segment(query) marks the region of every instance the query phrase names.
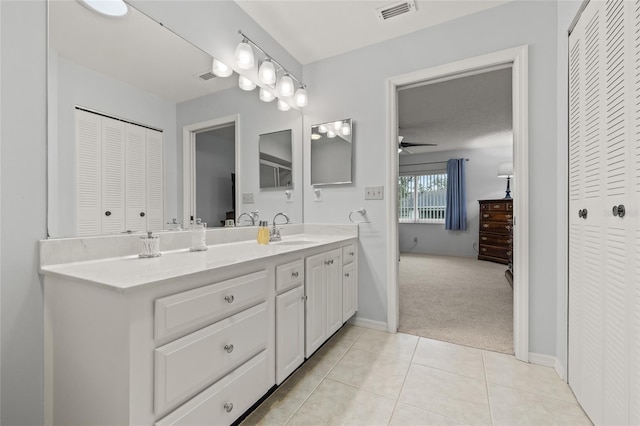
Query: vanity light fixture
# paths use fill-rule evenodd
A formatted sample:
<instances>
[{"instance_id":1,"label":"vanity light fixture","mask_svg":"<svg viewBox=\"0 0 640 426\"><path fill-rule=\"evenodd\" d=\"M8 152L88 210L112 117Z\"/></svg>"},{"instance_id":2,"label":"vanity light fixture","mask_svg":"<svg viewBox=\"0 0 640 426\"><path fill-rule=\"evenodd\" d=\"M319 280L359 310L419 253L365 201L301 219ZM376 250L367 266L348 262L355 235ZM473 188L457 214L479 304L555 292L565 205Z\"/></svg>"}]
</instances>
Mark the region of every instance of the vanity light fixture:
<instances>
[{"instance_id":1,"label":"vanity light fixture","mask_svg":"<svg viewBox=\"0 0 640 426\"><path fill-rule=\"evenodd\" d=\"M330 138L335 138L337 134L335 134L337 133L331 130L328 130L327 133L327 137Z\"/></svg>"},{"instance_id":2,"label":"vanity light fixture","mask_svg":"<svg viewBox=\"0 0 640 426\"><path fill-rule=\"evenodd\" d=\"M256 87L256 83L255 83L249 79L241 75L239 77L238 85L239 83L239 88L245 91L251 91L255 89Z\"/></svg>"},{"instance_id":3,"label":"vanity light fixture","mask_svg":"<svg viewBox=\"0 0 640 426\"><path fill-rule=\"evenodd\" d=\"M253 51L251 47L248 42L248 38L244 38L238 45L235 51L234 59L237 66L242 69L248 70L253 68L255 63Z\"/></svg>"},{"instance_id":4,"label":"vanity light fixture","mask_svg":"<svg viewBox=\"0 0 640 426\"><path fill-rule=\"evenodd\" d=\"M312 133L311 138L313 140L318 140L322 138L322 136L318 133Z\"/></svg>"},{"instance_id":5,"label":"vanity light fixture","mask_svg":"<svg viewBox=\"0 0 640 426\"><path fill-rule=\"evenodd\" d=\"M324 124L322 124L318 126L318 129L319 133L327 133L328 129L327 128Z\"/></svg>"},{"instance_id":6,"label":"vanity light fixture","mask_svg":"<svg viewBox=\"0 0 640 426\"><path fill-rule=\"evenodd\" d=\"M273 85L276 81L276 72L275 67L273 63L269 57L260 64L258 74L260 81L265 84L269 85Z\"/></svg>"},{"instance_id":7,"label":"vanity light fixture","mask_svg":"<svg viewBox=\"0 0 640 426\"><path fill-rule=\"evenodd\" d=\"M213 74L214 74L219 77L228 77L232 75L233 71L231 68L222 62L214 58L213 60L212 69Z\"/></svg>"},{"instance_id":8,"label":"vanity light fixture","mask_svg":"<svg viewBox=\"0 0 640 426\"><path fill-rule=\"evenodd\" d=\"M115 17L121 17L127 14L128 10L127 4L122 0L80 0L80 3L92 10L106 16Z\"/></svg>"},{"instance_id":9,"label":"vanity light fixture","mask_svg":"<svg viewBox=\"0 0 640 426\"><path fill-rule=\"evenodd\" d=\"M242 39L236 49L235 58L236 65L241 69L249 70L253 68L255 64L254 49L263 55L263 59L260 61L258 69L258 78L261 83L271 87L275 84L276 91L280 101L284 103L288 103L290 108L293 105L302 108L308 104L308 96L306 90L306 86L301 80L291 73L276 60L240 30L238 32ZM268 95L264 95L262 90L260 100L267 101ZM299 89L295 90L294 80L295 80ZM290 99L285 101L285 98L294 98Z\"/></svg>"},{"instance_id":10,"label":"vanity light fixture","mask_svg":"<svg viewBox=\"0 0 640 426\"><path fill-rule=\"evenodd\" d=\"M259 97L261 101L266 102L270 102L274 100L276 98L275 97L272 93L268 91L263 88L260 88L260 90Z\"/></svg>"},{"instance_id":11,"label":"vanity light fixture","mask_svg":"<svg viewBox=\"0 0 640 426\"><path fill-rule=\"evenodd\" d=\"M287 111L292 107L287 103L285 102L280 99L278 99L277 106L280 111Z\"/></svg>"},{"instance_id":12,"label":"vanity light fixture","mask_svg":"<svg viewBox=\"0 0 640 426\"><path fill-rule=\"evenodd\" d=\"M351 129L348 123L349 122L343 122L340 132L343 136L347 136L351 134Z\"/></svg>"}]
</instances>

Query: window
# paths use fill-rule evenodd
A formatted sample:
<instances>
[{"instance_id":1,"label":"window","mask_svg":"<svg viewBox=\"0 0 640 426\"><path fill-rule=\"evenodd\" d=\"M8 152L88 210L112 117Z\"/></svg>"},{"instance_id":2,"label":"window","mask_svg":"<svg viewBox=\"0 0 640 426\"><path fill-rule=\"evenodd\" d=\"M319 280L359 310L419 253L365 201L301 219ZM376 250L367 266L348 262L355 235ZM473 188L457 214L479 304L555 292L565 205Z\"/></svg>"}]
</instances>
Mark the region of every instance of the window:
<instances>
[{"instance_id":1,"label":"window","mask_svg":"<svg viewBox=\"0 0 640 426\"><path fill-rule=\"evenodd\" d=\"M445 223L447 173L443 171L437 171L426 174L400 176L398 193L399 195L398 214L399 222L408 223Z\"/></svg>"}]
</instances>

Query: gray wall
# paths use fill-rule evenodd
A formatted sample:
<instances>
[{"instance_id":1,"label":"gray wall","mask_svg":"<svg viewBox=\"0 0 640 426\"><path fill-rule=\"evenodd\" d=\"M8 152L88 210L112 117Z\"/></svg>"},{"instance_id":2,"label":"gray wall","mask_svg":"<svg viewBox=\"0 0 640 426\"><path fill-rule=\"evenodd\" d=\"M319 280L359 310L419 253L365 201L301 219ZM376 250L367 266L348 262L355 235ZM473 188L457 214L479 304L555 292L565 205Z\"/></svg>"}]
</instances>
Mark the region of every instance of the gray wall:
<instances>
[{"instance_id":1,"label":"gray wall","mask_svg":"<svg viewBox=\"0 0 640 426\"><path fill-rule=\"evenodd\" d=\"M231 173L235 173L235 125L208 131L196 135L196 216L201 218L203 222L206 222L208 227L222 227L220 221L225 219L225 212L233 210L233 194L231 182Z\"/></svg>"},{"instance_id":2,"label":"gray wall","mask_svg":"<svg viewBox=\"0 0 640 426\"><path fill-rule=\"evenodd\" d=\"M49 49L51 75L55 74L58 78L50 80L49 95L49 106L51 115L58 118L52 125L57 127L57 132L49 132L49 157L57 156L56 167L50 167L50 177L49 194L51 200L49 216L49 234L53 237L76 236L76 192L75 105L95 110L106 114L163 130L164 182L164 218L177 217L176 126L176 104L130 85L101 74L59 56L55 50Z\"/></svg>"},{"instance_id":3,"label":"gray wall","mask_svg":"<svg viewBox=\"0 0 640 426\"><path fill-rule=\"evenodd\" d=\"M309 106L305 110L305 122L312 124L348 117L354 118L358 124L358 132L354 141L355 184L323 189L323 202L314 202L312 191L305 191L305 222L346 222L349 211L365 206L371 223L360 227L359 281L360 285L359 315L369 320L386 321L387 303L387 246L396 242L387 241L386 232L387 215L386 202L364 201L364 186L386 184L387 105L385 81L389 77L525 44L529 45L530 237L530 352L554 355L556 351L556 310L558 279L558 251L557 246L558 216L555 209L548 208L549 200L558 200L558 171L548 163L557 157L557 110L556 97L557 73L556 2L517 1L391 40L307 65L304 69L310 100ZM309 129L305 129L305 152L308 152ZM305 169L305 190L310 181Z\"/></svg>"},{"instance_id":4,"label":"gray wall","mask_svg":"<svg viewBox=\"0 0 640 426\"><path fill-rule=\"evenodd\" d=\"M482 149L455 151L445 151L419 155L401 156L400 169L418 171L421 166L402 166L403 163L414 163L438 161L445 161L451 158L469 158L470 162L466 162L467 204L468 227L466 231L449 231L444 229L444 224L430 224L400 223L398 227L400 252L407 252L472 257L477 255L477 246L479 221L478 200L485 199L504 198L506 186L506 179L497 178L498 164L512 161L512 148L487 148ZM418 242L414 244L414 237L418 237ZM442 163L442 168L446 169L446 163Z\"/></svg>"},{"instance_id":5,"label":"gray wall","mask_svg":"<svg viewBox=\"0 0 640 426\"><path fill-rule=\"evenodd\" d=\"M0 280L1 346L1 423L5 425L43 425L43 300L42 285L38 273L37 241L46 237L46 6L43 1L1 1L1 58L0 106L2 127L0 136L1 206Z\"/></svg>"}]
</instances>

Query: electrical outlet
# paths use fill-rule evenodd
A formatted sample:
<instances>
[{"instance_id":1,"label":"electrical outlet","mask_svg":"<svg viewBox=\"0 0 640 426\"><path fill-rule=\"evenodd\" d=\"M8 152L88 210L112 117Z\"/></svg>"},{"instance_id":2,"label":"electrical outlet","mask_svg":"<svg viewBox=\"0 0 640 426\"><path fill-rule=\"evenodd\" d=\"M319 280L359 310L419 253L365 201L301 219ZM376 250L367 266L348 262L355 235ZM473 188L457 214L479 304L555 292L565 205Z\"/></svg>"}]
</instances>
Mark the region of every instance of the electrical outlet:
<instances>
[{"instance_id":1,"label":"electrical outlet","mask_svg":"<svg viewBox=\"0 0 640 426\"><path fill-rule=\"evenodd\" d=\"M314 188L313 191L314 201L317 202L322 202L323 200L322 188Z\"/></svg>"},{"instance_id":2,"label":"electrical outlet","mask_svg":"<svg viewBox=\"0 0 640 426\"><path fill-rule=\"evenodd\" d=\"M383 186L368 186L366 187L365 188L365 200L382 200L384 199L384 195Z\"/></svg>"},{"instance_id":3,"label":"electrical outlet","mask_svg":"<svg viewBox=\"0 0 640 426\"><path fill-rule=\"evenodd\" d=\"M242 196L242 203L245 204L253 204L254 202L254 194L252 193L243 193Z\"/></svg>"}]
</instances>

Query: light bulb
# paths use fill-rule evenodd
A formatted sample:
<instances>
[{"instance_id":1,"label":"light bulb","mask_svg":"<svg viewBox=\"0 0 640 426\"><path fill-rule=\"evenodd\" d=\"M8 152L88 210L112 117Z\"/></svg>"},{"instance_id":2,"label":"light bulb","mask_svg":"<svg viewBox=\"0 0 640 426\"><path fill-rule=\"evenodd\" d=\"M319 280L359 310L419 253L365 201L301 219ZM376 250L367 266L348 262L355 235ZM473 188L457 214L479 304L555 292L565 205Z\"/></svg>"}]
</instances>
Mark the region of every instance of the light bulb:
<instances>
[{"instance_id":1,"label":"light bulb","mask_svg":"<svg viewBox=\"0 0 640 426\"><path fill-rule=\"evenodd\" d=\"M247 78L241 75L239 77L239 85L240 89L247 91L251 91L255 89L256 88L256 84Z\"/></svg>"},{"instance_id":2,"label":"light bulb","mask_svg":"<svg viewBox=\"0 0 640 426\"><path fill-rule=\"evenodd\" d=\"M348 123L346 121L341 128L341 130L340 131L342 135L347 136L351 134L351 129Z\"/></svg>"},{"instance_id":3,"label":"light bulb","mask_svg":"<svg viewBox=\"0 0 640 426\"><path fill-rule=\"evenodd\" d=\"M312 133L311 138L313 140L318 140L322 138L322 136L320 134L316 133Z\"/></svg>"},{"instance_id":4,"label":"light bulb","mask_svg":"<svg viewBox=\"0 0 640 426\"><path fill-rule=\"evenodd\" d=\"M216 76L221 77L228 77L233 74L233 70L225 64L218 60L214 58L213 60L212 71Z\"/></svg>"},{"instance_id":5,"label":"light bulb","mask_svg":"<svg viewBox=\"0 0 640 426\"><path fill-rule=\"evenodd\" d=\"M235 57L234 57L236 65L241 69L250 69L254 67L254 55L251 46L247 42L245 38L241 43L239 43L235 51Z\"/></svg>"},{"instance_id":6,"label":"light bulb","mask_svg":"<svg viewBox=\"0 0 640 426\"><path fill-rule=\"evenodd\" d=\"M294 85L292 79L287 72L278 80L277 87L278 94L282 97L288 97L293 96L294 92Z\"/></svg>"},{"instance_id":7,"label":"light bulb","mask_svg":"<svg viewBox=\"0 0 640 426\"><path fill-rule=\"evenodd\" d=\"M334 138L336 137L336 133L334 131L330 130L328 130L327 133L327 137L330 138Z\"/></svg>"},{"instance_id":8,"label":"light bulb","mask_svg":"<svg viewBox=\"0 0 640 426\"><path fill-rule=\"evenodd\" d=\"M261 82L268 85L273 85L276 81L276 71L274 65L268 57L264 62L260 65L258 75Z\"/></svg>"},{"instance_id":9,"label":"light bulb","mask_svg":"<svg viewBox=\"0 0 640 426\"><path fill-rule=\"evenodd\" d=\"M279 99L278 98L277 106L280 111L287 111L291 108L289 104Z\"/></svg>"},{"instance_id":10,"label":"light bulb","mask_svg":"<svg viewBox=\"0 0 640 426\"><path fill-rule=\"evenodd\" d=\"M260 90L259 97L261 101L266 102L270 102L274 100L276 98L275 97L272 93L268 91L263 88L260 88Z\"/></svg>"},{"instance_id":11,"label":"light bulb","mask_svg":"<svg viewBox=\"0 0 640 426\"><path fill-rule=\"evenodd\" d=\"M321 133L327 133L328 129L327 128L324 124L320 125L319 124L318 131Z\"/></svg>"},{"instance_id":12,"label":"light bulb","mask_svg":"<svg viewBox=\"0 0 640 426\"><path fill-rule=\"evenodd\" d=\"M294 97L294 101L296 106L301 107L306 107L308 103L308 99L306 91L303 87L299 87L296 91Z\"/></svg>"},{"instance_id":13,"label":"light bulb","mask_svg":"<svg viewBox=\"0 0 640 426\"><path fill-rule=\"evenodd\" d=\"M104 15L115 17L120 17L126 15L128 11L128 7L126 3L122 0L81 0L81 3L89 8L94 11Z\"/></svg>"}]
</instances>

